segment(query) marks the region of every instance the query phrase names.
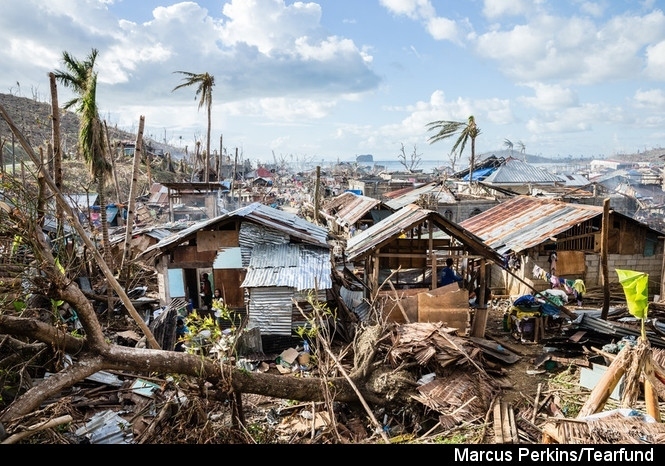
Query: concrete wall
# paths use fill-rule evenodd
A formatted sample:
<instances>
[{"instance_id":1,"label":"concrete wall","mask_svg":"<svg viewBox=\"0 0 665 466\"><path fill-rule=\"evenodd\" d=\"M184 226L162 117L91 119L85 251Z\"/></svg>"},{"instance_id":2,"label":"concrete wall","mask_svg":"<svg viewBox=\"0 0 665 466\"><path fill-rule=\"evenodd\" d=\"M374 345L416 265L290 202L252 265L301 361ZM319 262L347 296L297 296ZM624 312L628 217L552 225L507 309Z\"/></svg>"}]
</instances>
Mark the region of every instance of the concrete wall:
<instances>
[{"instance_id":1,"label":"concrete wall","mask_svg":"<svg viewBox=\"0 0 665 466\"><path fill-rule=\"evenodd\" d=\"M439 204L437 208L438 213L456 223L460 223L465 220L480 212L483 212L499 204L500 201L488 199L483 199L479 200L467 200L453 204ZM452 213L452 218L449 218L446 214L447 210Z\"/></svg>"},{"instance_id":2,"label":"concrete wall","mask_svg":"<svg viewBox=\"0 0 665 466\"><path fill-rule=\"evenodd\" d=\"M654 256L608 254L608 277L610 284L620 282L615 269L624 269L642 272L649 274L649 295L660 294L663 255L659 254ZM494 294L506 294L512 296L518 296L529 294L533 291L518 279L512 276L498 266L492 265L490 284ZM535 260L528 256L523 256L521 268L513 272L522 280L539 291L550 288L550 284L544 280L533 277L534 264L546 270L549 265L545 258ZM602 272L599 255L585 254L585 261L586 270L584 274L574 275L566 275L562 278L575 280L579 278L583 280L587 288L601 286L601 278Z\"/></svg>"}]
</instances>

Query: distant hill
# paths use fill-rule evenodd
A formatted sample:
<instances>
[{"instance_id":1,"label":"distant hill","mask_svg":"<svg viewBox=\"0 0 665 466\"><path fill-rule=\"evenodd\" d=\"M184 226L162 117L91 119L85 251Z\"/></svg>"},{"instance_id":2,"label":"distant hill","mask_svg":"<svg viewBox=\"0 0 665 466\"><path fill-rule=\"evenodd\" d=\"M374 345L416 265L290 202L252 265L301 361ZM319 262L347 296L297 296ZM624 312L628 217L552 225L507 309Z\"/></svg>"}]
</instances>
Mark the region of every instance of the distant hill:
<instances>
[{"instance_id":1,"label":"distant hill","mask_svg":"<svg viewBox=\"0 0 665 466\"><path fill-rule=\"evenodd\" d=\"M522 160L528 163L539 164L559 164L569 162L591 161L598 157L585 157L581 156L577 157L570 156L554 158L550 158L521 152L513 150L513 151L503 149L495 151L487 152L477 155L477 160L483 160L493 155L497 157L501 157L506 158L511 157ZM665 149L661 148L657 148L641 152L626 154L619 154L612 156L605 157L605 159L618 159L635 162L658 162L662 163L665 159Z\"/></svg>"},{"instance_id":2,"label":"distant hill","mask_svg":"<svg viewBox=\"0 0 665 466\"><path fill-rule=\"evenodd\" d=\"M51 118L51 102L43 102L33 99L0 93L0 103L12 120L32 146L36 148L51 140L52 135ZM72 112L61 111L60 126L61 138L65 154L69 154L75 149L75 145L78 138L78 128L79 120L78 115ZM12 134L9 127L0 116L0 146L2 146L4 156L11 156L12 146ZM171 153L173 160L180 160L185 154L179 149L144 137L145 142L155 149ZM121 130L115 127L108 127L109 137L112 141L135 141L136 134ZM15 141L14 148L19 160L25 157L19 144Z\"/></svg>"}]
</instances>

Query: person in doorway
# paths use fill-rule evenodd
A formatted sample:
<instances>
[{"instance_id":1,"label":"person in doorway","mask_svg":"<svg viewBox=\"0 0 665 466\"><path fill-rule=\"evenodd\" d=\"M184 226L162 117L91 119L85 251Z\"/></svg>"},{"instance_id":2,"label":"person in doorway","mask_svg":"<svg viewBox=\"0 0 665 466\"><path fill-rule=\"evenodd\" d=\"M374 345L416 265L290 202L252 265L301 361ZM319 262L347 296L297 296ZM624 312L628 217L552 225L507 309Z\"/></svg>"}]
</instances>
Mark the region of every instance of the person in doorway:
<instances>
[{"instance_id":1,"label":"person in doorway","mask_svg":"<svg viewBox=\"0 0 665 466\"><path fill-rule=\"evenodd\" d=\"M217 302L221 304L224 302L221 291L218 287L214 291L213 298L213 302Z\"/></svg>"},{"instance_id":2,"label":"person in doorway","mask_svg":"<svg viewBox=\"0 0 665 466\"><path fill-rule=\"evenodd\" d=\"M202 305L204 311L210 311L212 307L212 302L213 296L212 289L208 273L203 273L201 279L200 290L203 304Z\"/></svg>"},{"instance_id":3,"label":"person in doorway","mask_svg":"<svg viewBox=\"0 0 665 466\"><path fill-rule=\"evenodd\" d=\"M549 269L550 275L555 276L556 276L557 255L556 251L552 251L549 256L548 261L550 265Z\"/></svg>"},{"instance_id":4,"label":"person in doorway","mask_svg":"<svg viewBox=\"0 0 665 466\"><path fill-rule=\"evenodd\" d=\"M443 267L439 273L437 287L445 286L456 282L460 282L464 279L454 270L453 266L454 262L452 258L446 258L446 266Z\"/></svg>"},{"instance_id":5,"label":"person in doorway","mask_svg":"<svg viewBox=\"0 0 665 466\"><path fill-rule=\"evenodd\" d=\"M222 327L222 310L224 305L224 301L220 288L215 288L213 296L213 300L212 311L218 326Z\"/></svg>"}]
</instances>

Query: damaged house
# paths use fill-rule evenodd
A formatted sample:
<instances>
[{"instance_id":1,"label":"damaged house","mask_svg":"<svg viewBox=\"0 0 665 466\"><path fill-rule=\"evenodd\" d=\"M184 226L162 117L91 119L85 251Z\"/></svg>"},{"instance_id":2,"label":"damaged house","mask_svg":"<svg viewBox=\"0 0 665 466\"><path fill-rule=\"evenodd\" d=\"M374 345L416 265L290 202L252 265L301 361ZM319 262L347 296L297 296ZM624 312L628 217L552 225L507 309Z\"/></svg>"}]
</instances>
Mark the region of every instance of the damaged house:
<instances>
[{"instance_id":1,"label":"damaged house","mask_svg":"<svg viewBox=\"0 0 665 466\"><path fill-rule=\"evenodd\" d=\"M619 283L615 269L631 269L650 274L650 290L660 290L663 244L663 234L632 218L609 209L608 218L604 221L604 208L524 195L507 200L492 208L460 223L460 227L478 236L488 246L503 255L505 259L504 268L493 267L491 288L500 294L519 295L530 293L532 289L543 290L551 287L552 283L543 272L550 271L549 256L555 250L557 257L555 279L583 280L586 287L602 285L601 255L602 235L606 233L607 242L606 249L610 283Z\"/></svg>"},{"instance_id":2,"label":"damaged house","mask_svg":"<svg viewBox=\"0 0 665 466\"><path fill-rule=\"evenodd\" d=\"M351 263L353 275L363 284L358 290L344 289L339 293L350 308L364 320L368 300L375 296L384 301L384 312L390 320L405 322L427 322L441 321L457 329L461 336L470 331L469 293L479 288L484 296L487 282L486 272L488 263L503 263L502 256L487 246L476 236L466 231L437 212L421 208L414 204L410 204L349 239L345 253L345 263ZM465 278L465 288L453 284L437 288L437 280L432 280L445 263L446 258L453 258L456 268ZM484 334L486 313L474 325L473 333Z\"/></svg>"},{"instance_id":3,"label":"damaged house","mask_svg":"<svg viewBox=\"0 0 665 466\"><path fill-rule=\"evenodd\" d=\"M394 209L390 208L384 203L377 199L357 194L351 191L347 191L326 201L319 214L327 220L331 233L344 237L353 236L357 231L361 231L374 224L393 213Z\"/></svg>"},{"instance_id":4,"label":"damaged house","mask_svg":"<svg viewBox=\"0 0 665 466\"><path fill-rule=\"evenodd\" d=\"M259 328L262 335L275 335L292 336L293 329L307 322L299 309L310 310L309 298L314 297L320 302L326 302L331 288L331 250L328 243L329 235L327 229L313 224L295 215L257 203L253 204L193 225L160 241L144 251L141 257L154 262L158 274L160 301L164 306L176 299L186 299L194 309L203 306L199 283L203 274L207 273L213 290L219 288L228 308L248 318L247 328Z\"/></svg>"}]
</instances>

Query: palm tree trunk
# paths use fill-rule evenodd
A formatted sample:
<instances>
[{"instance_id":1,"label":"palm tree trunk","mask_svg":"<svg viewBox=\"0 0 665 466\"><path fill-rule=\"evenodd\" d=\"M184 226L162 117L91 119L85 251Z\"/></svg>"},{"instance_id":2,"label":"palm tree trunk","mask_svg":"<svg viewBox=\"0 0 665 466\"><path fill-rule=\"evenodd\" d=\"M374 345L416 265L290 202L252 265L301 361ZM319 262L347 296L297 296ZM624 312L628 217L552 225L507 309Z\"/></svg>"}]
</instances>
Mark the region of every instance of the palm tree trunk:
<instances>
[{"instance_id":1,"label":"palm tree trunk","mask_svg":"<svg viewBox=\"0 0 665 466\"><path fill-rule=\"evenodd\" d=\"M471 139L471 150L470 165L469 180L469 184L471 184L473 180L473 174L475 166L475 137Z\"/></svg>"},{"instance_id":2,"label":"palm tree trunk","mask_svg":"<svg viewBox=\"0 0 665 466\"><path fill-rule=\"evenodd\" d=\"M210 154L211 144L211 102L208 102L207 109L207 142L205 160L205 182L208 183L209 181Z\"/></svg>"}]
</instances>

